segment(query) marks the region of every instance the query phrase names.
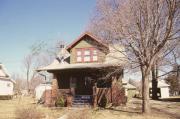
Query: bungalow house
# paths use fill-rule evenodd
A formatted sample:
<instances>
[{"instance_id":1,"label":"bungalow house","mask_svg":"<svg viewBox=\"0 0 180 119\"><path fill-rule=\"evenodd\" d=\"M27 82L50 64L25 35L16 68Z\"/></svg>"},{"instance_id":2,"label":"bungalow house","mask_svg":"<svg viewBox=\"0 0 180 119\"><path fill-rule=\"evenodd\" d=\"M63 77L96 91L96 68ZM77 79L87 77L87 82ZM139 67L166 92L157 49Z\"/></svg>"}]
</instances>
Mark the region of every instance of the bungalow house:
<instances>
[{"instance_id":1,"label":"bungalow house","mask_svg":"<svg viewBox=\"0 0 180 119\"><path fill-rule=\"evenodd\" d=\"M0 63L0 98L4 98L2 99L7 98L12 98L13 94L13 90L15 82L15 81L10 78L10 76L6 71L3 65L3 64Z\"/></svg>"},{"instance_id":2,"label":"bungalow house","mask_svg":"<svg viewBox=\"0 0 180 119\"><path fill-rule=\"evenodd\" d=\"M52 102L60 96L71 97L69 103L67 102L70 106L78 104L89 104L95 106L99 104L103 96L107 94L111 95L108 101L112 101L112 88L113 83L117 81L121 81L123 74L123 67L124 61L122 60L124 56L117 51L123 48L116 45L109 45L105 43L101 40L91 34L86 32L65 48L61 47L62 48L60 53L53 63L45 67L38 69L38 71L46 71L53 74L54 78L52 82Z\"/></svg>"}]
</instances>

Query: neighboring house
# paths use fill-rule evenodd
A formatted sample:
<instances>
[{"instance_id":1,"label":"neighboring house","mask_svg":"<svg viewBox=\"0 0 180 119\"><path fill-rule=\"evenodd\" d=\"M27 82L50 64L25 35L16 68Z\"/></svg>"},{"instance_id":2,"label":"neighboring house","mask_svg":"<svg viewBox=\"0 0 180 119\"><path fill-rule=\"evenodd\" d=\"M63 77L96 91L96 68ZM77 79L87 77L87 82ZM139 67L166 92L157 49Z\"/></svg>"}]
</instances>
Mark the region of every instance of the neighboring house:
<instances>
[{"instance_id":1,"label":"neighboring house","mask_svg":"<svg viewBox=\"0 0 180 119\"><path fill-rule=\"evenodd\" d=\"M158 94L158 97L161 98L168 98L170 95L169 90L169 86L171 85L169 85L163 80L158 80L158 87L157 85L158 91L157 90ZM139 89L139 93L141 93L141 88L142 86L141 83L142 85L141 81L142 80L136 80L138 79L134 80L132 80L131 78L130 83L137 88L137 92ZM150 92L150 98L152 95L152 83L150 80L149 84Z\"/></svg>"},{"instance_id":2,"label":"neighboring house","mask_svg":"<svg viewBox=\"0 0 180 119\"><path fill-rule=\"evenodd\" d=\"M53 74L54 76L52 89L53 99L56 99L57 95L64 95L68 97L67 95L72 95L73 99L73 104L78 103L85 102L91 104L95 106L98 104L102 97L98 95L101 89L108 89L101 92L105 94L106 94L112 86L112 82L115 81L121 80L123 76L123 67L124 61L121 59L123 59L123 55L118 52L117 49L118 47L118 50L122 50L124 48L117 46L119 45L113 45L113 47L104 43L100 40L91 34L89 33L84 33L77 39L68 46L61 52L53 63L45 67L38 69L38 71L47 71ZM66 52L64 50L66 50L67 51L69 55L62 56L62 54Z\"/></svg>"},{"instance_id":3,"label":"neighboring house","mask_svg":"<svg viewBox=\"0 0 180 119\"><path fill-rule=\"evenodd\" d=\"M159 80L158 83L158 96L161 98L169 98L169 85L162 80ZM152 84L150 81L149 85L150 89L150 96L152 96L151 92L152 94Z\"/></svg>"},{"instance_id":4,"label":"neighboring house","mask_svg":"<svg viewBox=\"0 0 180 119\"><path fill-rule=\"evenodd\" d=\"M41 83L43 84L39 84L35 89L35 99L39 101L41 98L42 100L43 94L44 94L46 90L51 90L52 88L52 84L50 83Z\"/></svg>"},{"instance_id":5,"label":"neighboring house","mask_svg":"<svg viewBox=\"0 0 180 119\"><path fill-rule=\"evenodd\" d=\"M125 89L125 93L128 98L130 98L135 97L135 96L137 92L136 87L131 84L126 80L122 80L123 86Z\"/></svg>"},{"instance_id":6,"label":"neighboring house","mask_svg":"<svg viewBox=\"0 0 180 119\"><path fill-rule=\"evenodd\" d=\"M13 95L13 90L15 82L15 81L10 78L10 76L5 69L5 66L4 68L3 64L0 63L0 97L12 97Z\"/></svg>"}]
</instances>

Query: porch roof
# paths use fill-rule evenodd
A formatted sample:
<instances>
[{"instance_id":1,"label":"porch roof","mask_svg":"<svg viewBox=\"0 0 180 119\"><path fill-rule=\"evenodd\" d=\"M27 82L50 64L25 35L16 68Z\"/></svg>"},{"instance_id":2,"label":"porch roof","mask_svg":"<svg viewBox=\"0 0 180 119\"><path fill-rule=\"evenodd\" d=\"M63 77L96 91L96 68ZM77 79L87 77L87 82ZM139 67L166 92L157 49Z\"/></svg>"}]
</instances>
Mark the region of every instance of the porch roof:
<instances>
[{"instance_id":1,"label":"porch roof","mask_svg":"<svg viewBox=\"0 0 180 119\"><path fill-rule=\"evenodd\" d=\"M95 68L99 69L97 68L113 67L117 67L122 66L122 64L112 63L83 63L69 64L65 62L66 63L57 63L57 61L54 61L53 63L47 66L37 69L37 71L47 71L60 70L75 69L91 69Z\"/></svg>"},{"instance_id":2,"label":"porch roof","mask_svg":"<svg viewBox=\"0 0 180 119\"><path fill-rule=\"evenodd\" d=\"M127 83L127 84L123 86L124 88L129 89L136 89L136 87L131 84Z\"/></svg>"},{"instance_id":3,"label":"porch roof","mask_svg":"<svg viewBox=\"0 0 180 119\"><path fill-rule=\"evenodd\" d=\"M16 83L13 79L5 77L0 77L0 80L7 81L9 81L15 84Z\"/></svg>"},{"instance_id":4,"label":"porch roof","mask_svg":"<svg viewBox=\"0 0 180 119\"><path fill-rule=\"evenodd\" d=\"M3 64L0 63L0 77L10 77L5 68Z\"/></svg>"}]
</instances>

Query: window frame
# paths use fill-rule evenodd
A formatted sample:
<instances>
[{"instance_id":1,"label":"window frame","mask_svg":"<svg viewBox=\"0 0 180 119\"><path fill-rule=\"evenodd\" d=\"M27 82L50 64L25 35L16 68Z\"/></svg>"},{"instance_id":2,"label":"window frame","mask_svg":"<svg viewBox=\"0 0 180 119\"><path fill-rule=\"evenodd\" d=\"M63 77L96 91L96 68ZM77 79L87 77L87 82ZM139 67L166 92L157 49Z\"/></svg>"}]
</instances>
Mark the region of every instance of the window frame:
<instances>
[{"instance_id":1,"label":"window frame","mask_svg":"<svg viewBox=\"0 0 180 119\"><path fill-rule=\"evenodd\" d=\"M89 48L76 48L76 57L75 55L76 59L75 57L77 63L85 63L98 62L98 50L96 48L92 47L87 47ZM86 57L89 56L90 57L90 61L84 61L85 57ZM85 55L85 51L86 51L89 50L90 52L90 54L89 55ZM80 57L83 59L80 61L78 61L77 58ZM95 56L97 57L97 60L93 60L94 55ZM82 52L81 53L81 55L78 55L78 51ZM97 53L95 55L94 53L95 49Z\"/></svg>"}]
</instances>

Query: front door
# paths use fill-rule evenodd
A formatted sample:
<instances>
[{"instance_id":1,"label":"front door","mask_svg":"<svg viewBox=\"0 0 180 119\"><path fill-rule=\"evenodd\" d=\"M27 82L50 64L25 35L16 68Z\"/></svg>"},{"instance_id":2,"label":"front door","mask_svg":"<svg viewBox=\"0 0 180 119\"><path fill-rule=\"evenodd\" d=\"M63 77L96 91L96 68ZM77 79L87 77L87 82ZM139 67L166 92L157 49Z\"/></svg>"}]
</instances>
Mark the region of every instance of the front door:
<instances>
[{"instance_id":1,"label":"front door","mask_svg":"<svg viewBox=\"0 0 180 119\"><path fill-rule=\"evenodd\" d=\"M86 77L80 76L82 77L78 77L76 81L76 86L75 91L76 95L92 95L92 83L89 79L88 81L88 77Z\"/></svg>"}]
</instances>

